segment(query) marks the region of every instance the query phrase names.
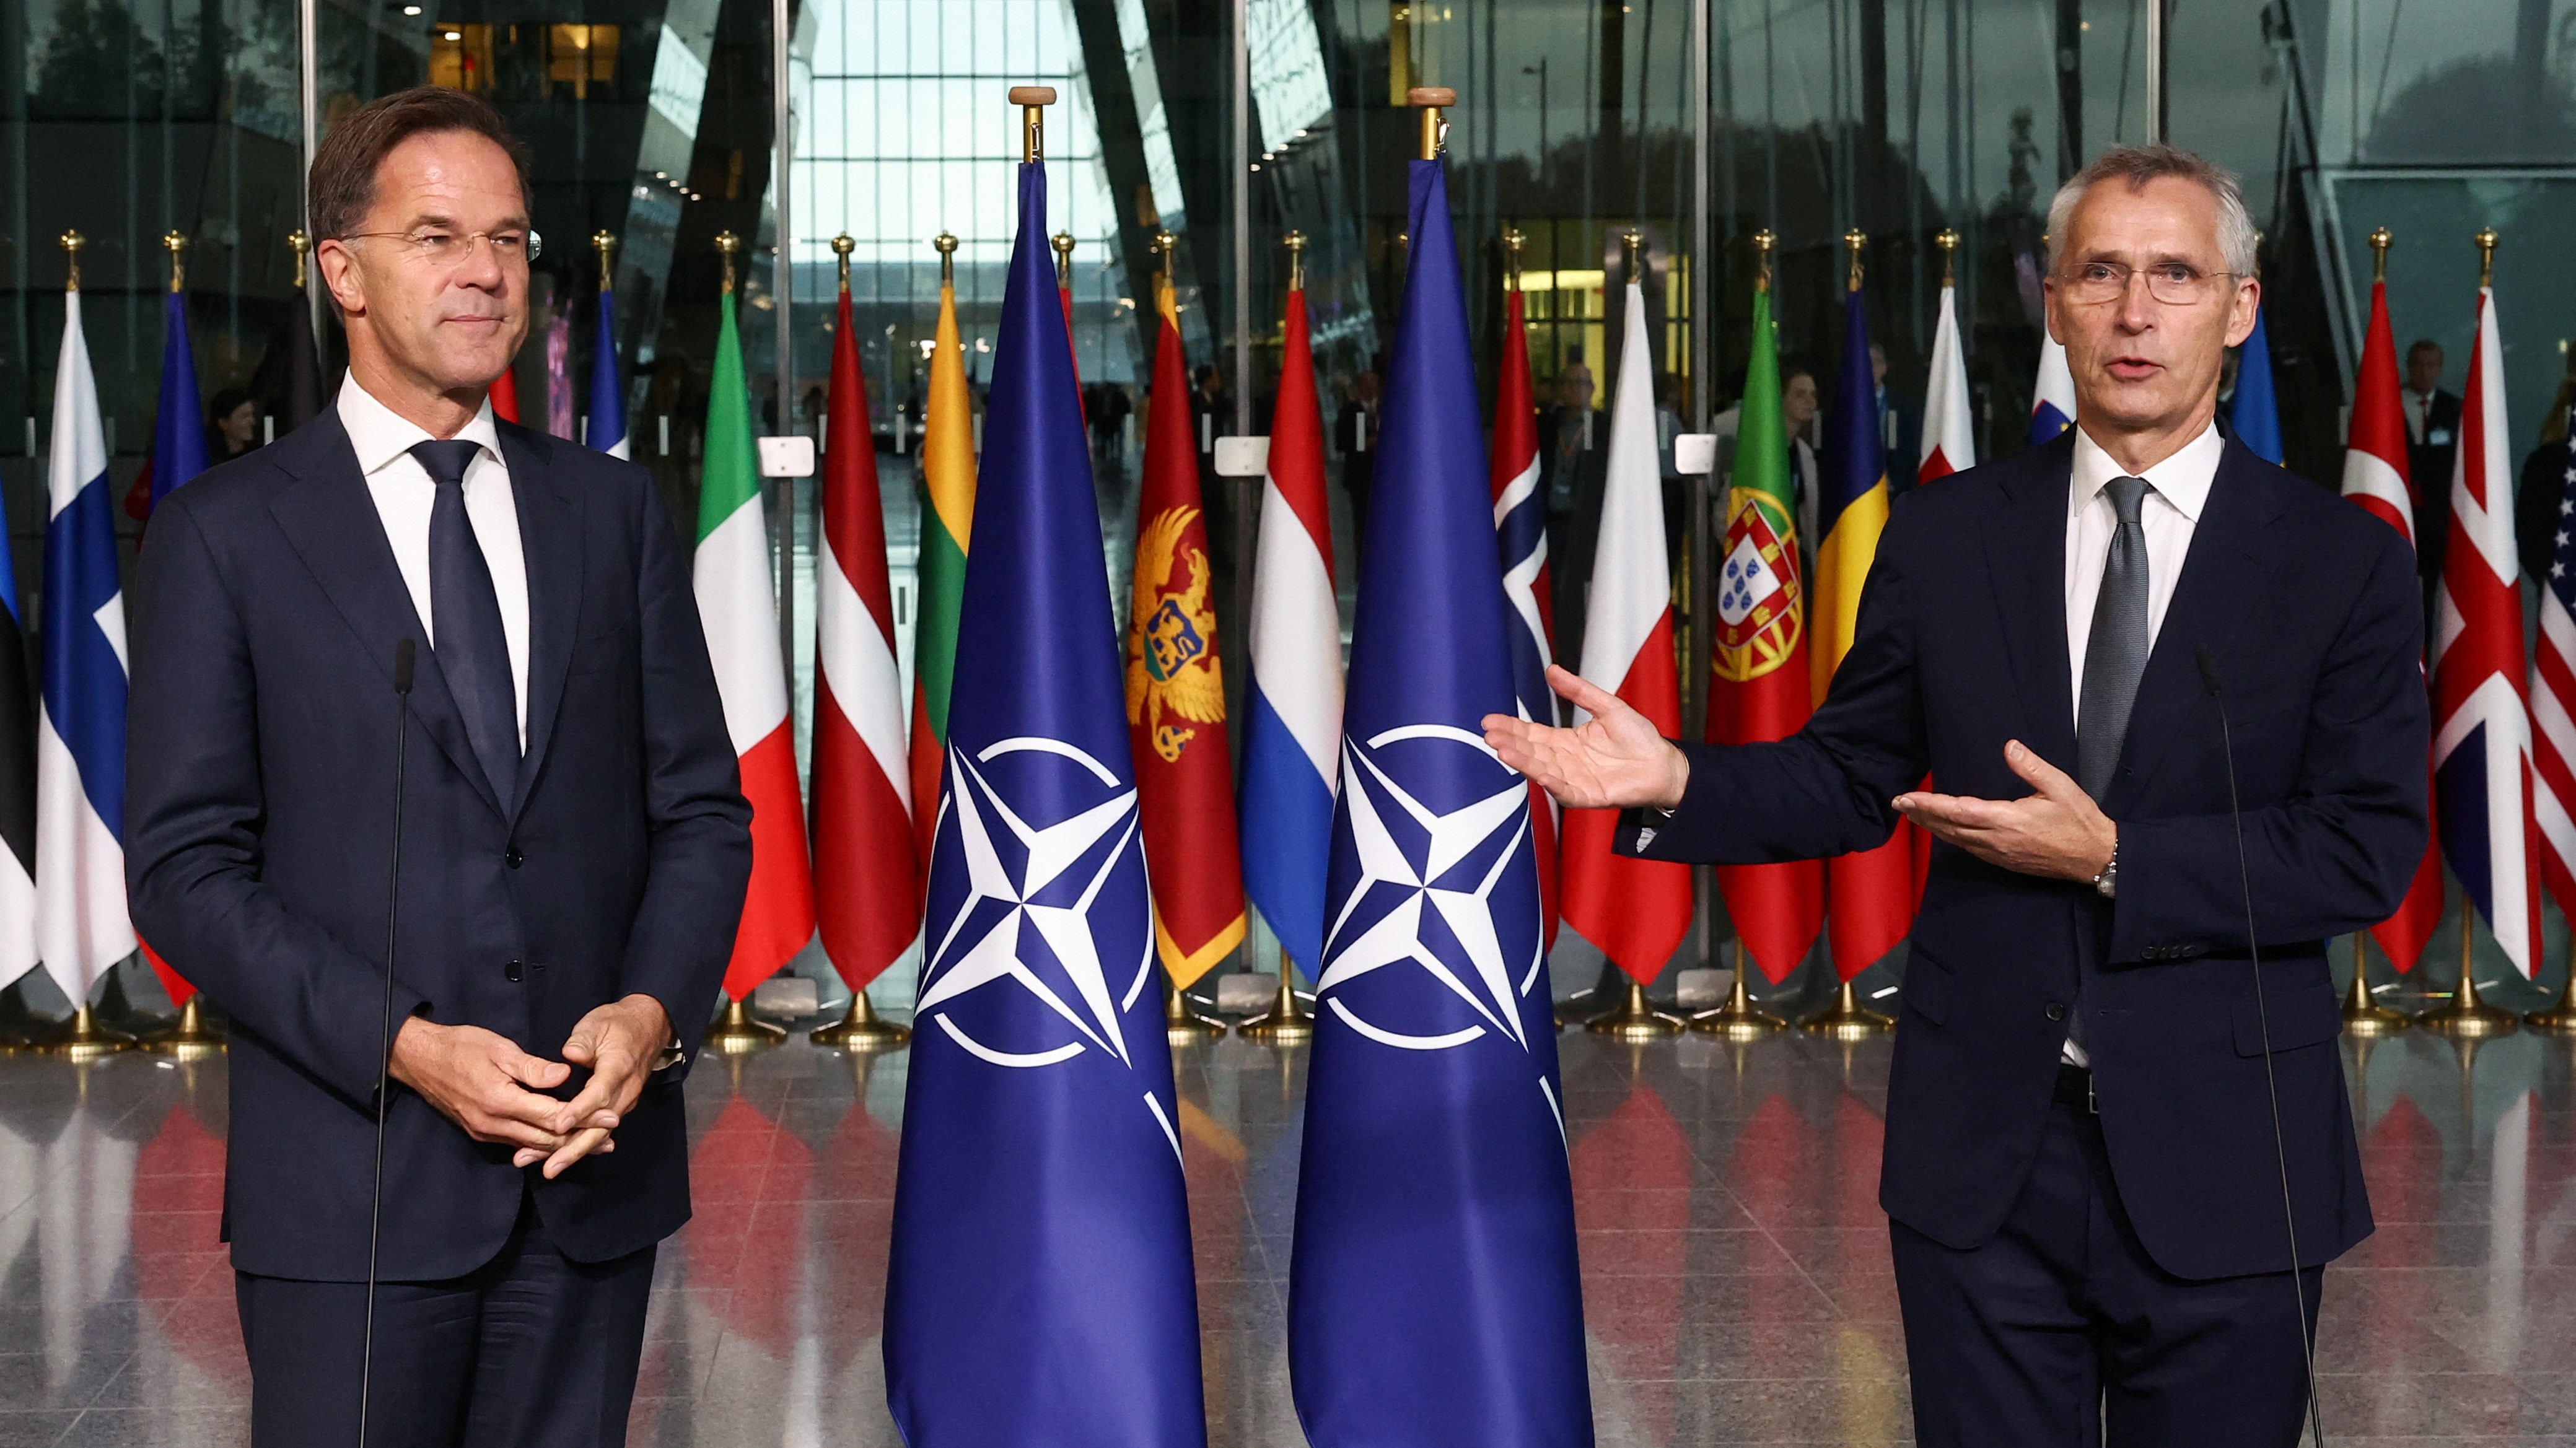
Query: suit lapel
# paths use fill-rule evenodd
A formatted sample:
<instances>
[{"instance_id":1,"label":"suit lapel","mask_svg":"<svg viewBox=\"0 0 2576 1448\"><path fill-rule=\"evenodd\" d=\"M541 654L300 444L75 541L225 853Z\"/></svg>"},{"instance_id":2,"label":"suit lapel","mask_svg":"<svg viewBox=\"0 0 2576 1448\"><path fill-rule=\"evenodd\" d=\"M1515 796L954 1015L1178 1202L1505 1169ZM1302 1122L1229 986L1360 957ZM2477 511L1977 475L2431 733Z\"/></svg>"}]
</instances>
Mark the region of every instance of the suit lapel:
<instances>
[{"instance_id":1,"label":"suit lapel","mask_svg":"<svg viewBox=\"0 0 2576 1448\"><path fill-rule=\"evenodd\" d=\"M1999 614L1999 627L2014 671L2017 698L2025 701L2022 741L2059 767L2072 771L2075 761L2075 734L2063 588L2068 483L2071 476L2071 428L2065 438L2034 451L2031 462L2003 485L2004 503L1985 535L1987 564Z\"/></svg>"},{"instance_id":2,"label":"suit lapel","mask_svg":"<svg viewBox=\"0 0 2576 1448\"><path fill-rule=\"evenodd\" d=\"M459 771L497 812L502 808L473 751L462 717L443 677L345 433L335 413L328 410L304 431L311 441L276 460L292 481L273 498L269 508L281 531L377 665L385 688L392 687L396 641L407 637L418 641L411 712Z\"/></svg>"},{"instance_id":3,"label":"suit lapel","mask_svg":"<svg viewBox=\"0 0 2576 1448\"><path fill-rule=\"evenodd\" d=\"M582 505L579 495L547 466L542 449L551 446L521 429L504 425L501 437L516 507L529 596L530 628L526 744L512 816L524 805L542 769L561 702L577 628L583 578Z\"/></svg>"},{"instance_id":4,"label":"suit lapel","mask_svg":"<svg viewBox=\"0 0 2576 1448\"><path fill-rule=\"evenodd\" d=\"M2197 719L2204 691L2194 651L2204 646L2219 659L2262 593L2267 570L2260 550L2268 522L2279 510L2276 479L2233 439L2228 441L2139 686L2123 746L2122 767L2104 803L2115 818L2136 799L2174 739L2182 733L2215 727Z\"/></svg>"}]
</instances>

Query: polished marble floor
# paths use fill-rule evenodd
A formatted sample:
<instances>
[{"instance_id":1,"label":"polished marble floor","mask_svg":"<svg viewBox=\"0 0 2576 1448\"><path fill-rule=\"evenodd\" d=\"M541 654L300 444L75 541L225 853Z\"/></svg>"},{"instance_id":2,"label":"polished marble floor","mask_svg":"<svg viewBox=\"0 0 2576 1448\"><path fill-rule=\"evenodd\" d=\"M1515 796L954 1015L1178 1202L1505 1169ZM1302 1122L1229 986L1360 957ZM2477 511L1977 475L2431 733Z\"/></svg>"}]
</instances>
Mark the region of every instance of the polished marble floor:
<instances>
[{"instance_id":1,"label":"polished marble floor","mask_svg":"<svg viewBox=\"0 0 2576 1448\"><path fill-rule=\"evenodd\" d=\"M1875 1188L1888 1045L1782 1037L1739 1048L1699 1037L1631 1049L1571 1031L1561 1038L1600 1442L1609 1445L1909 1442L1904 1359ZM2519 1034L2474 1049L2415 1032L2347 1050L2380 1232L2330 1271L2320 1359L2330 1437L2343 1444L2576 1444L2576 1042ZM244 1441L245 1373L216 1223L225 1114L222 1062L183 1066L135 1054L79 1068L49 1057L0 1057L0 1448L23 1444L229 1444ZM905 1055L853 1059L797 1041L737 1063L710 1060L692 1079L697 1217L665 1250L630 1441L638 1445L889 1445L877 1339ZM1298 1445L1287 1389L1283 1318L1304 1057L1230 1039L1182 1053L1183 1131L1198 1259L1212 1443Z\"/></svg>"}]
</instances>

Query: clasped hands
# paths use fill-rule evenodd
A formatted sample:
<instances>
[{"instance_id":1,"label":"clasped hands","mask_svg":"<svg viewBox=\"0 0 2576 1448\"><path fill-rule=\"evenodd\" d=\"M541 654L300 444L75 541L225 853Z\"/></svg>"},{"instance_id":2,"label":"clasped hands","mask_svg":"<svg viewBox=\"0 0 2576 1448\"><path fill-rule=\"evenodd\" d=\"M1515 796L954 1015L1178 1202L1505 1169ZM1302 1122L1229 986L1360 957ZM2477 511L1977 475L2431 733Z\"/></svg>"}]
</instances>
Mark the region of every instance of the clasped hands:
<instances>
[{"instance_id":1,"label":"clasped hands","mask_svg":"<svg viewBox=\"0 0 2576 1448\"><path fill-rule=\"evenodd\" d=\"M647 1076L673 1034L665 1009L652 995L634 994L591 1010L577 1023L558 1062L527 1054L503 1035L472 1025L445 1026L414 1015L403 1022L393 1045L389 1072L478 1141L513 1145L517 1168L543 1162L543 1175L551 1181L587 1154L614 1152L613 1132L640 1096ZM574 1065L589 1067L593 1076L569 1102L542 1094L566 1083Z\"/></svg>"},{"instance_id":2,"label":"clasped hands","mask_svg":"<svg viewBox=\"0 0 2576 1448\"><path fill-rule=\"evenodd\" d=\"M1688 783L1689 761L1652 723L1613 695L1560 666L1549 668L1549 686L1592 717L1575 729L1555 728L1497 713L1482 719L1486 739L1506 764L1534 780L1568 808L1679 807ZM2004 746L2005 763L2035 792L2009 802L1915 791L1894 797L1893 807L1937 837L1999 867L2034 876L2090 881L2112 860L2116 847L2116 826L2071 778L2015 739Z\"/></svg>"}]
</instances>

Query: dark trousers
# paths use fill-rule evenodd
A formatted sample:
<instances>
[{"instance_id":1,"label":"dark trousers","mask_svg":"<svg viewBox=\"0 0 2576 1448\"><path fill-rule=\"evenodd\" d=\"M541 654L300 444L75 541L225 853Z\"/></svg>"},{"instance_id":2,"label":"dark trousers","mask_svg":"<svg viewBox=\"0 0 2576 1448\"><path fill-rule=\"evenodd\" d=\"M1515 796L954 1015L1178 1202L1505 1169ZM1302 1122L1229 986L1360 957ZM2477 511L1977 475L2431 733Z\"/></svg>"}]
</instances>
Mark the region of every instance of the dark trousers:
<instances>
[{"instance_id":1,"label":"dark trousers","mask_svg":"<svg viewBox=\"0 0 2576 1448\"><path fill-rule=\"evenodd\" d=\"M1917 1442L1925 1448L2265 1448L2297 1445L2308 1402L2298 1306L2288 1272L2206 1281L2178 1279L2156 1267L2133 1232L2113 1184L2097 1118L2081 1101L2053 1105L2034 1167L2006 1221L1991 1240L1969 1251L1949 1248L1891 1221L1894 1266L1909 1358ZM2320 1301L2322 1268L2299 1273L2311 1325Z\"/></svg>"},{"instance_id":2,"label":"dark trousers","mask_svg":"<svg viewBox=\"0 0 2576 1448\"><path fill-rule=\"evenodd\" d=\"M556 1251L532 1206L525 1206L503 1252L475 1273L445 1281L378 1284L366 1441L386 1448L622 1448L639 1366L656 1248L595 1265L575 1262ZM237 1305L253 1381L252 1422L255 1448L344 1448L357 1441L367 1290L363 1282L313 1282L237 1273Z\"/></svg>"}]
</instances>

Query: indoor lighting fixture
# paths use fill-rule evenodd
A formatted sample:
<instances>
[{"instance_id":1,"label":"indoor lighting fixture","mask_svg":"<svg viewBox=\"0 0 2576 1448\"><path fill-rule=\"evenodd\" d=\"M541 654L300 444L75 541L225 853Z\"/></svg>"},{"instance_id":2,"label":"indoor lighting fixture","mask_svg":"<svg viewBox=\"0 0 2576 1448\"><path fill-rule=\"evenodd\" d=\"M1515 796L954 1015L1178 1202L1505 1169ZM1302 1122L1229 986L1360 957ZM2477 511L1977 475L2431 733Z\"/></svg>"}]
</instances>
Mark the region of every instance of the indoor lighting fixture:
<instances>
[{"instance_id":1,"label":"indoor lighting fixture","mask_svg":"<svg viewBox=\"0 0 2576 1448\"><path fill-rule=\"evenodd\" d=\"M417 17L423 13L423 8L418 5L405 5L401 12L408 17Z\"/></svg>"}]
</instances>

